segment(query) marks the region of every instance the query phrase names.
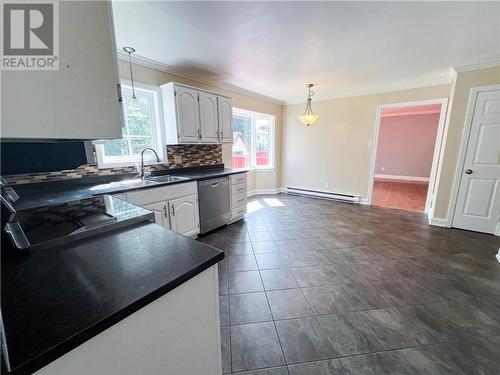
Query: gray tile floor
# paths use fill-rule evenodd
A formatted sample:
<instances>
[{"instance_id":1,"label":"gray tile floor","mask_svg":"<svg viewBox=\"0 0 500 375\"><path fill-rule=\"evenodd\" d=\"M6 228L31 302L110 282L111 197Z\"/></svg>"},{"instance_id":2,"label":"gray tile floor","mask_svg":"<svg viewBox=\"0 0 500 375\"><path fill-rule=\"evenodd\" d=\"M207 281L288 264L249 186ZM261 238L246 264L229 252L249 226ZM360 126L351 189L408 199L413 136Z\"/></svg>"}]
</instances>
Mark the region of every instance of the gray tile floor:
<instances>
[{"instance_id":1,"label":"gray tile floor","mask_svg":"<svg viewBox=\"0 0 500 375\"><path fill-rule=\"evenodd\" d=\"M199 239L225 251L226 259L219 264L222 353L224 373L264 375L345 374L500 374L500 266L493 257L500 245L500 237L429 226L422 214L285 195L259 197L249 200L249 213L244 220L209 234Z\"/></svg>"}]
</instances>

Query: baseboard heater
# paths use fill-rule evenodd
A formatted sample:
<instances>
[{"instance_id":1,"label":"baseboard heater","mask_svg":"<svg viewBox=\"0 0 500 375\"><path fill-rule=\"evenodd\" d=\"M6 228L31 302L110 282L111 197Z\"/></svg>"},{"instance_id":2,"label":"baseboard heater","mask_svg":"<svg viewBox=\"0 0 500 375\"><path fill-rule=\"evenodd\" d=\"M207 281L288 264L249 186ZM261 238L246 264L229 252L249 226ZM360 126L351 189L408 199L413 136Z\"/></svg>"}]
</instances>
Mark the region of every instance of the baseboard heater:
<instances>
[{"instance_id":1,"label":"baseboard heater","mask_svg":"<svg viewBox=\"0 0 500 375\"><path fill-rule=\"evenodd\" d=\"M352 203L360 203L360 196L328 192L320 191L305 189L290 187L285 187L285 193L295 195L301 195L314 197L333 200Z\"/></svg>"}]
</instances>

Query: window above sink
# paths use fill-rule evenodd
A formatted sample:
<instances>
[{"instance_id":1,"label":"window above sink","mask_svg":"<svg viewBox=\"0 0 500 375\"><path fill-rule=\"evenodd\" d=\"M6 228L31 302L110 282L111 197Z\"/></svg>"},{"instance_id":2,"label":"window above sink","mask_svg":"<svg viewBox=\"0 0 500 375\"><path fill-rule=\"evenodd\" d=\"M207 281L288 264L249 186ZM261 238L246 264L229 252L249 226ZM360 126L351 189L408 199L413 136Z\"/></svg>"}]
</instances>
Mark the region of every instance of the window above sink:
<instances>
[{"instance_id":1,"label":"window above sink","mask_svg":"<svg viewBox=\"0 0 500 375\"><path fill-rule=\"evenodd\" d=\"M135 90L139 105L139 108L131 108L130 103L132 96L132 87L128 81L122 81L121 85L122 91L124 114L124 126L122 129L122 138L118 139L97 141L94 142L96 150L97 162L99 168L108 168L139 165L141 151L146 147L151 147L156 150L160 158L161 162L165 162L165 143L162 129L160 92L158 87L140 84L136 84ZM144 155L145 159L145 164L157 164L153 154L148 153Z\"/></svg>"}]
</instances>

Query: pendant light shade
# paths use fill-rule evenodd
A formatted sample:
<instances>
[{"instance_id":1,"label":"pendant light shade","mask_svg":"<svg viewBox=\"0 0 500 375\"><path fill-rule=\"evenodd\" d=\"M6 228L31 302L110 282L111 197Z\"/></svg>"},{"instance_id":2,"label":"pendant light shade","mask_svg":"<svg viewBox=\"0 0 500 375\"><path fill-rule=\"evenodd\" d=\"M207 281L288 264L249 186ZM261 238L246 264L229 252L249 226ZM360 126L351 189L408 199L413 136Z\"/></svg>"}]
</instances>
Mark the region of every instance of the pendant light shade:
<instances>
[{"instance_id":1,"label":"pendant light shade","mask_svg":"<svg viewBox=\"0 0 500 375\"><path fill-rule=\"evenodd\" d=\"M314 92L310 89L315 85L311 84L307 84L306 86L308 89L308 97L305 111L303 115L298 116L298 117L302 124L309 126L313 124L318 120L320 116L313 113L311 105L312 100L311 98L314 94Z\"/></svg>"},{"instance_id":2,"label":"pendant light shade","mask_svg":"<svg viewBox=\"0 0 500 375\"><path fill-rule=\"evenodd\" d=\"M134 111L139 111L141 108L140 104L136 96L135 91L135 87L133 78L133 74L131 60L131 54L135 52L136 51L134 48L125 46L121 49L128 54L129 59L130 77L132 88L132 97L130 101L127 104L128 109Z\"/></svg>"}]
</instances>

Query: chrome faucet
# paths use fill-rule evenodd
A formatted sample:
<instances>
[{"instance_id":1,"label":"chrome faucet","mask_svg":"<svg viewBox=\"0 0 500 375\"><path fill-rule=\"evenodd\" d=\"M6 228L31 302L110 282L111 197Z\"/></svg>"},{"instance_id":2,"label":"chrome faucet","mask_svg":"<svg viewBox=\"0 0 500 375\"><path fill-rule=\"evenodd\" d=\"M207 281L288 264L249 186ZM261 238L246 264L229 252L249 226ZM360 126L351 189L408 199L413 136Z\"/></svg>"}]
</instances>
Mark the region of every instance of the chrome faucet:
<instances>
[{"instance_id":1,"label":"chrome faucet","mask_svg":"<svg viewBox=\"0 0 500 375\"><path fill-rule=\"evenodd\" d=\"M145 151L149 150L153 152L155 154L157 162L159 163L160 161L160 159L158 155L154 149L150 147L147 147L143 149L141 153L141 162L140 175L141 179L145 179L146 176L144 162L144 155Z\"/></svg>"}]
</instances>

